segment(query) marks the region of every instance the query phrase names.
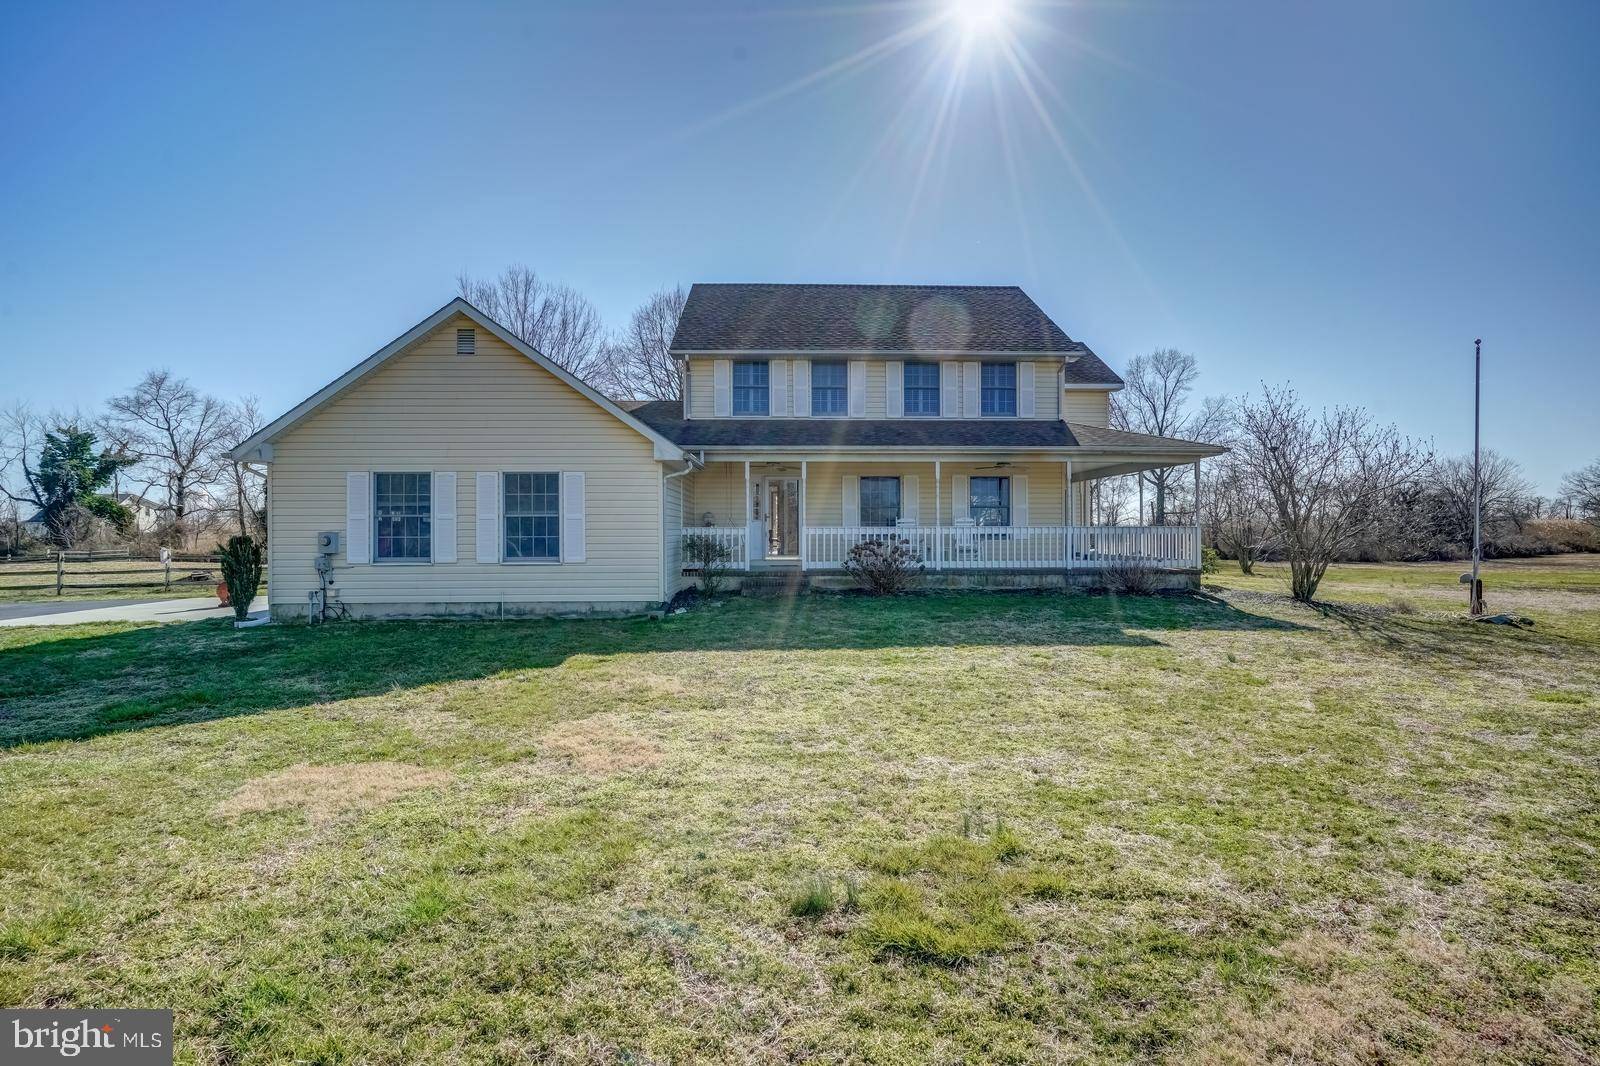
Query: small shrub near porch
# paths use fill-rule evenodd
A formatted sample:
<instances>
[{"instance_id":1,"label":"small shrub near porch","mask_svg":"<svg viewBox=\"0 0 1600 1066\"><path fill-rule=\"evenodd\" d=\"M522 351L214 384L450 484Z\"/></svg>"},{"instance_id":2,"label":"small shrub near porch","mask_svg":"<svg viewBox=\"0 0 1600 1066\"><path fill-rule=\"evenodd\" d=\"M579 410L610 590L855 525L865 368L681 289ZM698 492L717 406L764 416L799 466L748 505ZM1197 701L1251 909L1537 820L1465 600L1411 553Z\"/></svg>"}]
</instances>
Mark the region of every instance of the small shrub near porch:
<instances>
[{"instance_id":1,"label":"small shrub near porch","mask_svg":"<svg viewBox=\"0 0 1600 1066\"><path fill-rule=\"evenodd\" d=\"M912 548L908 540L896 537L885 537L866 540L853 546L846 555L843 565L847 573L867 591L875 595L897 594L907 588L913 576L925 568L922 560Z\"/></svg>"},{"instance_id":2,"label":"small shrub near porch","mask_svg":"<svg viewBox=\"0 0 1600 1066\"><path fill-rule=\"evenodd\" d=\"M701 594L708 599L714 597L721 587L732 552L729 546L717 538L704 534L692 534L684 538L683 549L687 565L698 570Z\"/></svg>"}]
</instances>

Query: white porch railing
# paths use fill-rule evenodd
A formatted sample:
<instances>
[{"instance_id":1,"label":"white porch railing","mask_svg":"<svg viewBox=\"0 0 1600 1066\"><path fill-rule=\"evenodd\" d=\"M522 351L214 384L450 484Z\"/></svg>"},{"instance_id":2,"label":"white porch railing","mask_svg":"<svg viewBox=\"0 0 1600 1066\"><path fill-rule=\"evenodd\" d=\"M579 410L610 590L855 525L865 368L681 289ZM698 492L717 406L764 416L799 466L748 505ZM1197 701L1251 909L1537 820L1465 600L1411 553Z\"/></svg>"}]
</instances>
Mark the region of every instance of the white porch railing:
<instances>
[{"instance_id":1,"label":"white porch railing","mask_svg":"<svg viewBox=\"0 0 1600 1066\"><path fill-rule=\"evenodd\" d=\"M841 569L851 548L862 542L902 538L908 542L911 550L931 569L935 557L936 537L939 531L932 527L809 527L803 531L806 539L805 565L807 569Z\"/></svg>"},{"instance_id":2,"label":"white porch railing","mask_svg":"<svg viewBox=\"0 0 1600 1066\"><path fill-rule=\"evenodd\" d=\"M1197 526L1164 525L1160 526L1072 526L1072 569L1092 569L1127 561L1143 562L1166 568L1199 569L1201 564L1201 533Z\"/></svg>"},{"instance_id":3,"label":"white porch railing","mask_svg":"<svg viewBox=\"0 0 1600 1066\"><path fill-rule=\"evenodd\" d=\"M1169 569L1199 569L1201 540L1197 526L986 526L812 527L804 528L806 569L841 570L851 548L864 541L903 538L928 569L1096 569L1128 561ZM748 531L742 527L692 527L683 529L683 537L708 535L729 548L728 570L749 570ZM698 569L685 558L684 570Z\"/></svg>"},{"instance_id":4,"label":"white porch railing","mask_svg":"<svg viewBox=\"0 0 1600 1066\"><path fill-rule=\"evenodd\" d=\"M743 527L692 527L683 529L682 534L686 547L688 538L692 536L707 536L729 548L729 557L724 566L729 569L740 570L749 570L749 555L747 547L747 530ZM690 561L685 549L684 560L684 571L695 571L699 569L698 565Z\"/></svg>"},{"instance_id":5,"label":"white porch railing","mask_svg":"<svg viewBox=\"0 0 1600 1066\"><path fill-rule=\"evenodd\" d=\"M1114 526L1025 526L901 527L810 527L803 532L806 538L805 564L808 569L840 569L852 546L865 541L901 537L929 569L1094 569L1130 560L1161 568L1198 569L1200 562L1200 530L1191 526L1118 527Z\"/></svg>"}]
</instances>

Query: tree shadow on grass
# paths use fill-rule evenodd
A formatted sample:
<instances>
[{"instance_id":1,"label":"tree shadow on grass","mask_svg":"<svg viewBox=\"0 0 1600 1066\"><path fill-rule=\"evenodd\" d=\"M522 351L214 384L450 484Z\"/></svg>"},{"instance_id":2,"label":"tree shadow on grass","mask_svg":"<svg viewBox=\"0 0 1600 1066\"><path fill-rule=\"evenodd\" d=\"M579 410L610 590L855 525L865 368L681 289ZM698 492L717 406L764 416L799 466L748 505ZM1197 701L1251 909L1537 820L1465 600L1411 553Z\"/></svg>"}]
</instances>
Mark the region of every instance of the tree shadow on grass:
<instances>
[{"instance_id":1,"label":"tree shadow on grass","mask_svg":"<svg viewBox=\"0 0 1600 1066\"><path fill-rule=\"evenodd\" d=\"M1535 625L1507 626L1469 620L1465 617L1414 615L1389 606L1322 601L1304 605L1284 597L1296 609L1312 611L1358 637L1371 647L1419 662L1428 661L1447 663L1458 669L1494 669L1504 663L1507 653L1571 655L1573 648L1570 636L1552 633Z\"/></svg>"},{"instance_id":2,"label":"tree shadow on grass","mask_svg":"<svg viewBox=\"0 0 1600 1066\"><path fill-rule=\"evenodd\" d=\"M1305 627L1240 609L1212 596L1136 597L963 593L876 599L825 594L778 601L738 599L662 619L593 619L490 622L363 622L310 626L282 625L238 632L223 622L198 622L106 631L106 627L16 631L0 650L0 749L49 741L83 739L111 732L207 721L251 713L559 666L573 656L750 651L861 651L929 647L1164 646L1154 634L1177 630L1293 630Z\"/></svg>"}]
</instances>

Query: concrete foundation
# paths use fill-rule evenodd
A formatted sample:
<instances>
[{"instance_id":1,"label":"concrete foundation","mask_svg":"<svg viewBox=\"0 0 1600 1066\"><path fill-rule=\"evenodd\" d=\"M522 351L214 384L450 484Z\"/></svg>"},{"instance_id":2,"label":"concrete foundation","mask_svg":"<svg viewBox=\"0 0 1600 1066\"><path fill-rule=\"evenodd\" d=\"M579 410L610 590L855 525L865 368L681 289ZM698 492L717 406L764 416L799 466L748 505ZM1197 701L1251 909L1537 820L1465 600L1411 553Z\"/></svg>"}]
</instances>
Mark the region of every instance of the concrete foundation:
<instances>
[{"instance_id":1,"label":"concrete foundation","mask_svg":"<svg viewBox=\"0 0 1600 1066\"><path fill-rule=\"evenodd\" d=\"M654 601L579 601L563 602L467 601L450 602L345 603L348 618L359 620L414 619L501 620L505 619L594 617L599 618L636 617L659 610L661 605ZM277 622L308 622L308 605L303 603L281 605L273 602L270 617Z\"/></svg>"},{"instance_id":2,"label":"concrete foundation","mask_svg":"<svg viewBox=\"0 0 1600 1066\"><path fill-rule=\"evenodd\" d=\"M912 578L911 587L925 590L998 589L1031 589L1068 588L1092 590L1105 588L1104 575L1097 570L1078 570L1066 573L1060 570L946 570L924 571ZM1194 591L1200 589L1200 572L1191 570L1159 570L1152 573L1152 583L1158 591ZM840 591L858 588L858 583L847 574L837 571L809 571L804 574L806 588L830 591ZM730 574L726 583L730 591L742 585L743 574Z\"/></svg>"}]
</instances>

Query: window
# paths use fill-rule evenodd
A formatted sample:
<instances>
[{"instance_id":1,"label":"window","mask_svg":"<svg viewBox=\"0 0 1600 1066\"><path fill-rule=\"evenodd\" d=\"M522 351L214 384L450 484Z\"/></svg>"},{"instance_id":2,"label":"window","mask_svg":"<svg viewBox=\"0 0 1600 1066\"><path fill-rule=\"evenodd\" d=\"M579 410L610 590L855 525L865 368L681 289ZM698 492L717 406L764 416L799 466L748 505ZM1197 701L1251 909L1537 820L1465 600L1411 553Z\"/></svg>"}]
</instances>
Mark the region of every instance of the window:
<instances>
[{"instance_id":1,"label":"window","mask_svg":"<svg viewBox=\"0 0 1600 1066\"><path fill-rule=\"evenodd\" d=\"M766 362L741 362L734 362L732 381L733 386L732 411L734 415L767 415L769 411L769 368Z\"/></svg>"},{"instance_id":2,"label":"window","mask_svg":"<svg viewBox=\"0 0 1600 1066\"><path fill-rule=\"evenodd\" d=\"M431 473L377 473L373 474L374 494L375 548L374 560L379 561L431 561Z\"/></svg>"},{"instance_id":3,"label":"window","mask_svg":"<svg viewBox=\"0 0 1600 1066\"><path fill-rule=\"evenodd\" d=\"M461 328L456 330L456 352L458 356L468 356L475 355L475 328Z\"/></svg>"},{"instance_id":4,"label":"window","mask_svg":"<svg viewBox=\"0 0 1600 1066\"><path fill-rule=\"evenodd\" d=\"M504 556L506 561L533 560L554 561L560 558L560 535L559 502L560 475L554 472L544 473L508 473L503 476Z\"/></svg>"},{"instance_id":5,"label":"window","mask_svg":"<svg viewBox=\"0 0 1600 1066\"><path fill-rule=\"evenodd\" d=\"M848 365L841 362L812 362L811 369L812 415L845 415L848 408Z\"/></svg>"},{"instance_id":6,"label":"window","mask_svg":"<svg viewBox=\"0 0 1600 1066\"><path fill-rule=\"evenodd\" d=\"M981 367L981 415L986 416L1015 416L1017 412L1016 379L1016 365L1012 363L985 363Z\"/></svg>"},{"instance_id":7,"label":"window","mask_svg":"<svg viewBox=\"0 0 1600 1066\"><path fill-rule=\"evenodd\" d=\"M970 516L977 526L1009 526L1011 514L1010 503L1010 479L1006 477L972 477L969 482L970 498Z\"/></svg>"},{"instance_id":8,"label":"window","mask_svg":"<svg viewBox=\"0 0 1600 1066\"><path fill-rule=\"evenodd\" d=\"M938 415L940 411L940 368L937 363L921 362L907 362L904 366L904 414L909 415Z\"/></svg>"},{"instance_id":9,"label":"window","mask_svg":"<svg viewBox=\"0 0 1600 1066\"><path fill-rule=\"evenodd\" d=\"M900 516L900 479L896 477L861 477L859 482L860 502L860 520L864 526L873 527L895 526Z\"/></svg>"}]
</instances>

